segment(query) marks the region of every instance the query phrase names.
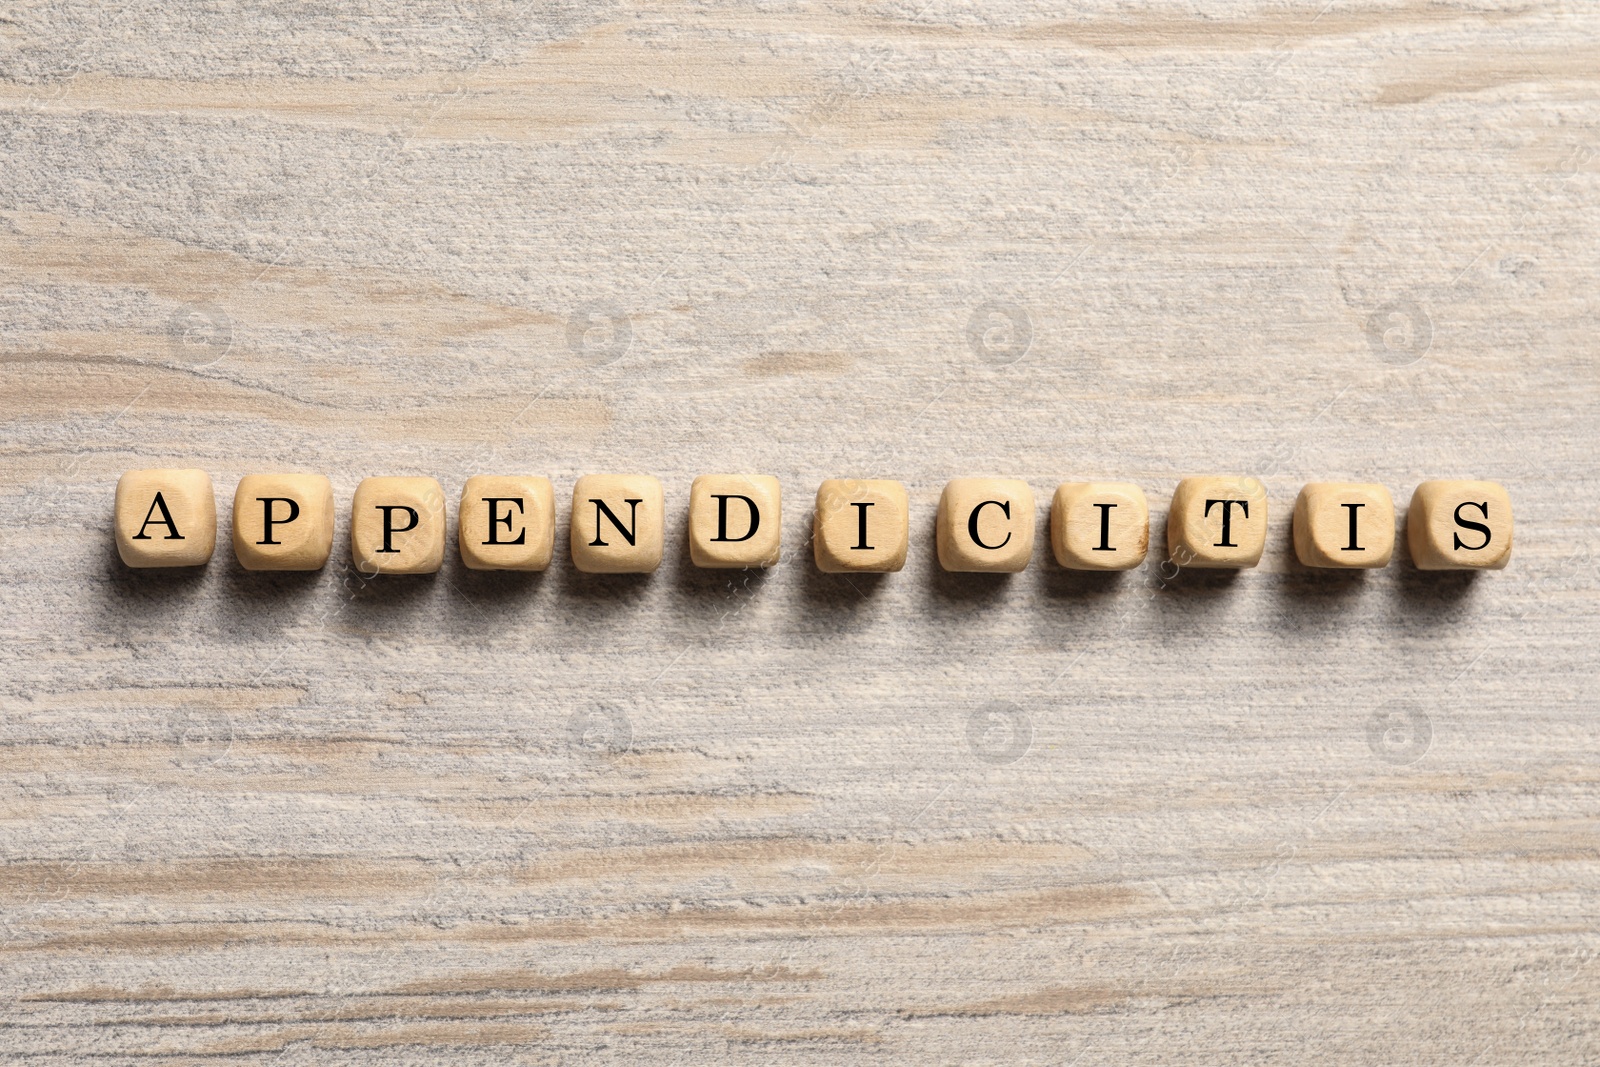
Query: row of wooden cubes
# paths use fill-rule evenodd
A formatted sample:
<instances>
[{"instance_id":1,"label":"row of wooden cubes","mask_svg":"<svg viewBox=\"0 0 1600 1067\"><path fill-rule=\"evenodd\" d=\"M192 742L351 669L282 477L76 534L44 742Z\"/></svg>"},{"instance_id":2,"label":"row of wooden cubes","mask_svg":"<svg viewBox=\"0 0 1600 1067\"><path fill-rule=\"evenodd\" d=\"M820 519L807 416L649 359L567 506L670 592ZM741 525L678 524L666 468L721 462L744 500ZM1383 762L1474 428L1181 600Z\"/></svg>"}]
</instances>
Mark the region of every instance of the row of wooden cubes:
<instances>
[{"instance_id":1,"label":"row of wooden cubes","mask_svg":"<svg viewBox=\"0 0 1600 1067\"><path fill-rule=\"evenodd\" d=\"M210 560L216 533L215 499L209 475L193 468L128 471L116 487L115 524L119 554L130 567L194 566ZM233 545L241 565L250 570L316 570L331 556L335 507L331 482L319 474L260 474L241 478L233 503ZM665 511L662 485L649 475L585 475L574 483L569 547L576 568L591 573L650 572L662 562ZM1423 570L1503 568L1511 556L1513 525L1506 489L1493 482L1439 480L1420 483L1412 496L1405 526L1412 560ZM425 574L441 567L446 541L446 500L440 482L427 477L372 477L360 482L352 501L351 542L354 564L365 573ZM473 569L544 570L552 560L555 532L554 488L545 476L481 476L468 478L460 500L457 543L464 565ZM939 563L949 571L1008 572L1026 569L1034 549L1035 501L1029 485L1015 479L961 478L947 483L935 523ZM1253 477L1185 477L1173 495L1167 523L1168 556L1180 567L1248 568L1261 559L1269 527L1265 487ZM827 572L898 571L905 563L910 532L908 492L898 481L838 479L823 482L817 493L813 527L815 564ZM771 568L781 556L781 503L778 479L760 475L708 475L694 479L688 513L689 548L695 565L710 568ZM1304 485L1293 508L1293 542L1303 565L1327 568L1378 568L1390 563L1396 535L1395 507L1387 489L1380 484L1320 482ZM1050 546L1062 567L1086 570L1120 570L1138 566L1147 556L1150 522L1145 493L1131 482L1069 482L1056 489L1051 509Z\"/></svg>"}]
</instances>

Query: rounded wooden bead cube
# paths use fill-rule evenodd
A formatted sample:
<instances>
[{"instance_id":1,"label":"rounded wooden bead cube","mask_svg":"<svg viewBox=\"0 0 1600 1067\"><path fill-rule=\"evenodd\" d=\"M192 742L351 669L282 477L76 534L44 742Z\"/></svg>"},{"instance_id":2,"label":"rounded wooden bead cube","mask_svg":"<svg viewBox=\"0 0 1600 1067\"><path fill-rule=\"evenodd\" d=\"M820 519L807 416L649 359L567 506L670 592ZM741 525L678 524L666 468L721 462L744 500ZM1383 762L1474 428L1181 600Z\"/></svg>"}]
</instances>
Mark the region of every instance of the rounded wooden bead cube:
<instances>
[{"instance_id":1,"label":"rounded wooden bead cube","mask_svg":"<svg viewBox=\"0 0 1600 1067\"><path fill-rule=\"evenodd\" d=\"M352 554L356 568L364 574L418 574L438 572L443 561L447 507L440 482L430 477L368 477L359 484L352 502L351 534Z\"/></svg>"},{"instance_id":2,"label":"rounded wooden bead cube","mask_svg":"<svg viewBox=\"0 0 1600 1067\"><path fill-rule=\"evenodd\" d=\"M131 568L181 567L205 565L213 554L216 536L216 507L213 487L207 472L197 469L148 469L126 471L120 478L115 492L114 529L119 556Z\"/></svg>"},{"instance_id":3,"label":"rounded wooden bead cube","mask_svg":"<svg viewBox=\"0 0 1600 1067\"><path fill-rule=\"evenodd\" d=\"M1508 493L1501 485L1488 481L1458 480L1434 480L1421 483L1414 492L1406 517L1407 543L1414 563L1420 570L1449 570L1502 569L1509 563L1513 538L1512 508Z\"/></svg>"},{"instance_id":4,"label":"rounded wooden bead cube","mask_svg":"<svg viewBox=\"0 0 1600 1067\"><path fill-rule=\"evenodd\" d=\"M1382 568L1390 563L1395 541L1395 513L1392 498L1384 486L1373 483L1320 482L1306 484L1298 494L1293 513L1293 539L1297 557L1304 566L1322 568Z\"/></svg>"},{"instance_id":5,"label":"rounded wooden bead cube","mask_svg":"<svg viewBox=\"0 0 1600 1067\"><path fill-rule=\"evenodd\" d=\"M818 569L827 573L900 571L905 564L909 540L909 502L905 487L899 481L866 479L829 479L819 487L813 524L814 558Z\"/></svg>"},{"instance_id":6,"label":"rounded wooden bead cube","mask_svg":"<svg viewBox=\"0 0 1600 1067\"><path fill-rule=\"evenodd\" d=\"M1141 488L1133 483L1108 482L1078 482L1060 484L1054 495L1051 512L1051 543L1056 560L1064 568L1084 570L1123 570L1139 566L1146 558L1149 541L1149 513L1147 499Z\"/></svg>"},{"instance_id":7,"label":"rounded wooden bead cube","mask_svg":"<svg viewBox=\"0 0 1600 1067\"><path fill-rule=\"evenodd\" d=\"M237 559L244 569L258 571L304 571L321 569L330 557L334 532L334 499L331 483L326 476L311 474L256 474L242 477L234 495L232 542Z\"/></svg>"},{"instance_id":8,"label":"rounded wooden bead cube","mask_svg":"<svg viewBox=\"0 0 1600 1067\"><path fill-rule=\"evenodd\" d=\"M650 475L584 475L574 485L569 547L576 569L588 573L648 573L658 569L663 556L664 498L661 482Z\"/></svg>"},{"instance_id":9,"label":"rounded wooden bead cube","mask_svg":"<svg viewBox=\"0 0 1600 1067\"><path fill-rule=\"evenodd\" d=\"M940 565L948 572L1019 572L1028 566L1033 551L1035 516L1034 495L1027 483L1016 479L966 478L950 480L942 492L936 522L936 546Z\"/></svg>"},{"instance_id":10,"label":"rounded wooden bead cube","mask_svg":"<svg viewBox=\"0 0 1600 1067\"><path fill-rule=\"evenodd\" d=\"M693 565L704 568L766 568L777 564L781 550L781 493L778 478L760 475L703 475L695 479L691 487L689 511L689 549Z\"/></svg>"},{"instance_id":11,"label":"rounded wooden bead cube","mask_svg":"<svg viewBox=\"0 0 1600 1067\"><path fill-rule=\"evenodd\" d=\"M1258 565L1266 543L1268 509L1265 488L1256 478L1241 476L1201 476L1182 479L1175 491L1168 517L1167 537L1170 559L1180 567L1204 568L1249 568Z\"/></svg>"},{"instance_id":12,"label":"rounded wooden bead cube","mask_svg":"<svg viewBox=\"0 0 1600 1067\"><path fill-rule=\"evenodd\" d=\"M457 520L458 549L465 567L476 570L544 571L553 558L554 530L554 488L548 477L525 475L478 475L469 478L463 489Z\"/></svg>"}]
</instances>

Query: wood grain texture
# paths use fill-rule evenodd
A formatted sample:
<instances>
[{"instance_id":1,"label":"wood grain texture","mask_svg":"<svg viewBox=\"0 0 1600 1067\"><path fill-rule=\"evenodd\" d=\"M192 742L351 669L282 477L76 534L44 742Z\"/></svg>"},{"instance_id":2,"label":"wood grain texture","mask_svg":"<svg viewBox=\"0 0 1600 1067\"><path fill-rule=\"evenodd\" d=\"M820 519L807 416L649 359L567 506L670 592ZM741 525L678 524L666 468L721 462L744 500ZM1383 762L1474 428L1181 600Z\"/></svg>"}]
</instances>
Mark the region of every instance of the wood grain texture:
<instances>
[{"instance_id":1,"label":"wood grain texture","mask_svg":"<svg viewBox=\"0 0 1600 1067\"><path fill-rule=\"evenodd\" d=\"M1229 3L568 4L194 5L33 0L0 19L0 923L0 1058L16 1063L1227 1062L1573 1063L1600 1059L1598 639L1600 11L1560 0ZM560 546L578 474L655 473L668 493L667 561L655 576L580 576L562 551L549 572L364 580L348 566L348 499L365 475L437 476L452 503L470 474L529 471L555 479ZM1070 574L1047 554L1016 576L942 574L932 552L937 494L952 476L1023 477L1042 503L1061 480L1128 479L1150 494L1156 546L1176 480L1207 472L1261 477L1273 512L1263 566L1240 575ZM1421 575L1405 557L1373 574L1315 574L1293 561L1289 509L1307 480L1381 481L1400 502L1429 477L1499 480L1517 507L1517 553L1504 573ZM202 573L131 573L111 545L112 487L126 468L203 466L218 485L222 551ZM327 472L340 505L334 560L321 574L248 574L227 553L232 486L246 472ZM777 474L786 491L784 561L764 577L691 568L681 525L693 476L731 469ZM821 575L810 562L811 497L824 477L894 477L910 487L914 539L905 571L880 577Z\"/></svg>"}]
</instances>

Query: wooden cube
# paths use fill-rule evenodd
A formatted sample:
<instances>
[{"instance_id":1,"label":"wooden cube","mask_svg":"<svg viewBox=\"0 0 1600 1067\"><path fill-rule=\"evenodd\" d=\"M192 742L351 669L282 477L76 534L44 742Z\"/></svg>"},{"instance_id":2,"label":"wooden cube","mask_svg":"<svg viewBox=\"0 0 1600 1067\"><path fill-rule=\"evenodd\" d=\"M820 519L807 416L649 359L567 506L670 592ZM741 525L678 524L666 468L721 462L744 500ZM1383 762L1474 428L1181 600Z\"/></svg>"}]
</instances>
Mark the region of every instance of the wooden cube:
<instances>
[{"instance_id":1,"label":"wooden cube","mask_svg":"<svg viewBox=\"0 0 1600 1067\"><path fill-rule=\"evenodd\" d=\"M573 489L573 505L570 529L570 549L576 569L588 573L646 573L656 570L663 556L664 500L661 482L649 475L587 475L579 478Z\"/></svg>"},{"instance_id":2,"label":"wooden cube","mask_svg":"<svg viewBox=\"0 0 1600 1067\"><path fill-rule=\"evenodd\" d=\"M909 507L907 491L901 482L890 480L829 479L819 487L813 525L814 554L817 567L826 573L898 571L904 567L909 540Z\"/></svg>"},{"instance_id":3,"label":"wooden cube","mask_svg":"<svg viewBox=\"0 0 1600 1067\"><path fill-rule=\"evenodd\" d=\"M1395 514L1391 496L1385 486L1369 483L1324 482L1306 484L1298 494L1293 513L1293 537L1296 554L1303 565L1320 568L1382 568L1390 562L1395 540Z\"/></svg>"},{"instance_id":4,"label":"wooden cube","mask_svg":"<svg viewBox=\"0 0 1600 1067\"><path fill-rule=\"evenodd\" d=\"M1506 490L1495 482L1464 480L1434 480L1421 483L1414 492L1406 517L1407 541L1414 564L1421 570L1500 569L1508 564L1512 549L1513 523L1511 504Z\"/></svg>"},{"instance_id":5,"label":"wooden cube","mask_svg":"<svg viewBox=\"0 0 1600 1067\"><path fill-rule=\"evenodd\" d=\"M1002 573L1022 571L1029 565L1033 549L1035 519L1033 490L1024 482L1016 479L966 478L950 480L942 492L936 520L936 546L939 562L945 571Z\"/></svg>"},{"instance_id":6,"label":"wooden cube","mask_svg":"<svg viewBox=\"0 0 1600 1067\"><path fill-rule=\"evenodd\" d=\"M321 569L330 557L334 531L334 501L332 487L328 477L312 474L261 474L244 476L238 484L233 501L233 548L241 566L251 571L307 571Z\"/></svg>"},{"instance_id":7,"label":"wooden cube","mask_svg":"<svg viewBox=\"0 0 1600 1067\"><path fill-rule=\"evenodd\" d=\"M213 554L216 535L216 509L212 483L206 471L195 469L148 469L126 471L120 478L115 492L114 527L118 553L127 566L137 568L197 566L206 564Z\"/></svg>"},{"instance_id":8,"label":"wooden cube","mask_svg":"<svg viewBox=\"0 0 1600 1067\"><path fill-rule=\"evenodd\" d=\"M369 477L358 485L352 504L351 533L352 554L355 565L363 574L418 574L438 572L443 561L446 520L445 498L439 481L428 477Z\"/></svg>"},{"instance_id":9,"label":"wooden cube","mask_svg":"<svg viewBox=\"0 0 1600 1067\"><path fill-rule=\"evenodd\" d=\"M477 475L469 478L464 486L458 513L458 547L464 566L476 570L543 571L549 566L554 552L554 487L547 477L527 475Z\"/></svg>"},{"instance_id":10,"label":"wooden cube","mask_svg":"<svg viewBox=\"0 0 1600 1067\"><path fill-rule=\"evenodd\" d=\"M767 568L777 564L781 549L781 503L779 482L775 477L758 475L702 475L692 482L689 510L689 546L692 563L701 568Z\"/></svg>"},{"instance_id":11,"label":"wooden cube","mask_svg":"<svg viewBox=\"0 0 1600 1067\"><path fill-rule=\"evenodd\" d=\"M1146 558L1149 541L1149 515L1147 499L1141 488L1133 483L1107 482L1072 482L1059 485L1053 499L1051 511L1051 542L1054 555L1060 566L1071 569L1108 571L1138 567Z\"/></svg>"},{"instance_id":12,"label":"wooden cube","mask_svg":"<svg viewBox=\"0 0 1600 1067\"><path fill-rule=\"evenodd\" d=\"M1179 567L1206 568L1245 568L1257 566L1266 543L1268 509L1265 488L1256 478L1239 476L1205 476L1184 478L1175 490L1168 518L1167 536L1169 556Z\"/></svg>"}]
</instances>

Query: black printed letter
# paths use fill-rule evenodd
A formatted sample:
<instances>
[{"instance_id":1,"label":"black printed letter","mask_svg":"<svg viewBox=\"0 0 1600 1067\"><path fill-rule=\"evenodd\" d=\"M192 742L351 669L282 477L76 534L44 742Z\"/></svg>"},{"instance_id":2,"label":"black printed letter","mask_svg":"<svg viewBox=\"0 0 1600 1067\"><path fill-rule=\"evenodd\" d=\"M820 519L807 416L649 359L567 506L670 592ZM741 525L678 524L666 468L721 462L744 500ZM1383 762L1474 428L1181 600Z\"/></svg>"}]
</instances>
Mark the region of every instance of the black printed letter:
<instances>
[{"instance_id":1,"label":"black printed letter","mask_svg":"<svg viewBox=\"0 0 1600 1067\"><path fill-rule=\"evenodd\" d=\"M1483 542L1476 546L1470 546L1463 544L1458 533L1453 535L1453 549L1465 549L1471 551L1476 551L1487 547L1491 539L1491 533L1489 527L1483 523L1465 519L1461 515L1461 510L1466 507L1476 507L1482 512L1484 519L1488 520L1488 509L1487 502L1463 502L1455 508L1454 517L1457 525L1463 528L1477 531L1483 534Z\"/></svg>"},{"instance_id":2,"label":"black printed letter","mask_svg":"<svg viewBox=\"0 0 1600 1067\"><path fill-rule=\"evenodd\" d=\"M407 532L415 528L419 521L418 512L412 507L400 505L376 505L375 507L384 513L383 547L376 551L383 553L397 553L401 550L392 547L392 538L394 534ZM407 525L400 527L392 527L393 512L404 511L410 517Z\"/></svg>"},{"instance_id":3,"label":"black printed letter","mask_svg":"<svg viewBox=\"0 0 1600 1067\"><path fill-rule=\"evenodd\" d=\"M642 498L629 498L624 501L630 504L630 519L631 527L624 527L616 516L602 500L591 497L590 502L596 504L596 530L595 539L590 543L590 547L610 547L602 540L601 521L602 516L609 519L630 546L636 546L637 504L642 502Z\"/></svg>"},{"instance_id":4,"label":"black printed letter","mask_svg":"<svg viewBox=\"0 0 1600 1067\"><path fill-rule=\"evenodd\" d=\"M296 520L301 512L297 502L288 498L267 497L256 499L263 504L263 539L257 542L258 545L278 545L282 543L273 538L273 525L287 524ZM276 501L289 504L289 514L280 520L273 517L273 505Z\"/></svg>"},{"instance_id":5,"label":"black printed letter","mask_svg":"<svg viewBox=\"0 0 1600 1067\"><path fill-rule=\"evenodd\" d=\"M497 525L505 524L509 533L512 526L513 516L509 513L502 516L498 514L498 503L510 503L515 505L518 514L524 514L524 504L522 498L509 498L487 497L482 499L488 506L488 539L481 543L488 545L521 545L525 543L525 528L517 533L516 539L505 541L498 539Z\"/></svg>"},{"instance_id":6,"label":"black printed letter","mask_svg":"<svg viewBox=\"0 0 1600 1067\"><path fill-rule=\"evenodd\" d=\"M996 550L1005 546L1011 538L1011 533L1008 531L1004 540L996 545L990 545L983 542L979 536L978 523L979 516L983 507L993 505L1000 507L1006 518L1010 518L1010 503L993 500L985 500L975 507L969 515L968 530L970 538L978 547L991 550Z\"/></svg>"},{"instance_id":7,"label":"black printed letter","mask_svg":"<svg viewBox=\"0 0 1600 1067\"><path fill-rule=\"evenodd\" d=\"M1213 505L1220 503L1224 505L1221 528L1221 541L1216 543L1213 547L1239 547L1231 541L1231 506L1236 504L1240 506L1244 517L1248 518L1248 502L1244 500L1220 499L1208 499L1203 515L1208 516Z\"/></svg>"},{"instance_id":8,"label":"black printed letter","mask_svg":"<svg viewBox=\"0 0 1600 1067\"><path fill-rule=\"evenodd\" d=\"M1358 509L1365 507L1364 503L1347 503L1340 505L1349 510L1349 543L1343 547L1342 551L1361 551L1365 550L1358 543L1358 531L1357 527L1358 519Z\"/></svg>"},{"instance_id":9,"label":"black printed letter","mask_svg":"<svg viewBox=\"0 0 1600 1067\"><path fill-rule=\"evenodd\" d=\"M1094 507L1101 509L1101 520L1100 524L1101 542L1093 551L1116 551L1114 547L1109 545L1109 532L1110 510L1118 505L1114 503L1094 503Z\"/></svg>"},{"instance_id":10,"label":"black printed letter","mask_svg":"<svg viewBox=\"0 0 1600 1067\"><path fill-rule=\"evenodd\" d=\"M852 506L858 509L858 543L852 546L852 550L873 550L873 546L867 544L867 509L873 506L873 502L853 502Z\"/></svg>"},{"instance_id":11,"label":"black printed letter","mask_svg":"<svg viewBox=\"0 0 1600 1067\"><path fill-rule=\"evenodd\" d=\"M158 491L138 534L133 535L132 540L143 539L151 539L145 531L152 521L158 521L158 524L164 525L170 530L165 539L170 540L179 539L185 539L178 531L163 498L162 494ZM152 517L158 508L162 516L160 520L153 520Z\"/></svg>"},{"instance_id":12,"label":"black printed letter","mask_svg":"<svg viewBox=\"0 0 1600 1067\"><path fill-rule=\"evenodd\" d=\"M755 502L750 497L734 494L711 494L718 502L718 534L711 540L719 542L740 542L748 540L753 537L759 528L760 514ZM744 502L749 510L750 521L747 532L739 538L728 538L727 509L728 499L738 499Z\"/></svg>"}]
</instances>

